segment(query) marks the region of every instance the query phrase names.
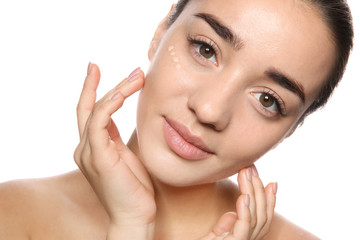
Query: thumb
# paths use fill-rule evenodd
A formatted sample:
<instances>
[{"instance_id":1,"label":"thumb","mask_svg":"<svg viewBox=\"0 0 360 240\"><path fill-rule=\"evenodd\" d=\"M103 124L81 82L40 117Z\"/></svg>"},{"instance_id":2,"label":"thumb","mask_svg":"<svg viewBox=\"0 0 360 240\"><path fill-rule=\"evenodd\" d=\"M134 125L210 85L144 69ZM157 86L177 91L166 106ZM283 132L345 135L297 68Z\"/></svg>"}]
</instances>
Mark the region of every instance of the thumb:
<instances>
[{"instance_id":1,"label":"thumb","mask_svg":"<svg viewBox=\"0 0 360 240\"><path fill-rule=\"evenodd\" d=\"M237 216L235 212L228 212L222 215L214 226L212 230L209 234L202 238L200 239L203 240L210 240L217 239L217 237L222 235L231 231L234 224L237 218Z\"/></svg>"},{"instance_id":2,"label":"thumb","mask_svg":"<svg viewBox=\"0 0 360 240\"><path fill-rule=\"evenodd\" d=\"M237 214L234 212L228 212L222 215L214 226L212 231L218 236L225 233L230 232L237 218Z\"/></svg>"}]
</instances>

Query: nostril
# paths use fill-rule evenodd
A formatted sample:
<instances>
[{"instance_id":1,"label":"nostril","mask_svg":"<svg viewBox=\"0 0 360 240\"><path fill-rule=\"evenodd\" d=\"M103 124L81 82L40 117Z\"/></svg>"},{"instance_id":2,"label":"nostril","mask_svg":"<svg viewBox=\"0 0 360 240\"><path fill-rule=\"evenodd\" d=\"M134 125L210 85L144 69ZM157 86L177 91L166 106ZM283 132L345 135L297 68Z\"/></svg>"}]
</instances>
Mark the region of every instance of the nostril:
<instances>
[{"instance_id":1,"label":"nostril","mask_svg":"<svg viewBox=\"0 0 360 240\"><path fill-rule=\"evenodd\" d=\"M216 131L219 131L216 126L215 124L207 123L201 123L208 128L212 129Z\"/></svg>"},{"instance_id":2,"label":"nostril","mask_svg":"<svg viewBox=\"0 0 360 240\"><path fill-rule=\"evenodd\" d=\"M227 125L227 119L226 114L225 114L221 111L214 111L214 107L209 105L210 104L198 104L198 106L194 107L193 107L189 104L188 103L188 108L195 116L198 122L205 127L209 129L211 129L218 132L223 130Z\"/></svg>"}]
</instances>

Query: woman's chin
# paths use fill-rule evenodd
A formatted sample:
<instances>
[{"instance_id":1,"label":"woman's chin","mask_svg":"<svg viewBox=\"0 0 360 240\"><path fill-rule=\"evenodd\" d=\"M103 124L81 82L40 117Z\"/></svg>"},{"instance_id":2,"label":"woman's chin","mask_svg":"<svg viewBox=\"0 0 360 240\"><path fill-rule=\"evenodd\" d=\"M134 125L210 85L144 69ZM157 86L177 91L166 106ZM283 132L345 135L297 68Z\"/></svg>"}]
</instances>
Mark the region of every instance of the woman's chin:
<instances>
[{"instance_id":1,"label":"woman's chin","mask_svg":"<svg viewBox=\"0 0 360 240\"><path fill-rule=\"evenodd\" d=\"M208 167L214 164L215 159L206 159L199 161L191 161L183 159L171 152L161 154L161 157L151 157L151 154L148 154L141 158L144 165L154 182L154 184L159 183L175 187L185 187L212 183L225 178L226 178L233 174L226 170L224 171L214 171L214 168Z\"/></svg>"}]
</instances>

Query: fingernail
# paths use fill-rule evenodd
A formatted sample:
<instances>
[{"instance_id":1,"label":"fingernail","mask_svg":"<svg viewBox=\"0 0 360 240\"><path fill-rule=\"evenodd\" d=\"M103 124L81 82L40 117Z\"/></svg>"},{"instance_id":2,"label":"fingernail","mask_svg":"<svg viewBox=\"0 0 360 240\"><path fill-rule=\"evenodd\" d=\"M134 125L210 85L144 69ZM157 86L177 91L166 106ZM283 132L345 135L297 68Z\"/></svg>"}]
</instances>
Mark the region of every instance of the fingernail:
<instances>
[{"instance_id":1,"label":"fingernail","mask_svg":"<svg viewBox=\"0 0 360 240\"><path fill-rule=\"evenodd\" d=\"M259 177L259 175L257 169L255 165L254 166L253 164L252 169L253 176Z\"/></svg>"},{"instance_id":2,"label":"fingernail","mask_svg":"<svg viewBox=\"0 0 360 240\"><path fill-rule=\"evenodd\" d=\"M92 63L90 62L89 62L87 70L87 75L89 75L91 71L92 67Z\"/></svg>"},{"instance_id":3,"label":"fingernail","mask_svg":"<svg viewBox=\"0 0 360 240\"><path fill-rule=\"evenodd\" d=\"M140 72L140 67L136 68L133 72L132 71L128 77L128 81L130 82L135 80L139 74Z\"/></svg>"},{"instance_id":4,"label":"fingernail","mask_svg":"<svg viewBox=\"0 0 360 240\"><path fill-rule=\"evenodd\" d=\"M247 167L246 174L249 181L252 181L252 169L250 166L248 169Z\"/></svg>"},{"instance_id":5,"label":"fingernail","mask_svg":"<svg viewBox=\"0 0 360 240\"><path fill-rule=\"evenodd\" d=\"M278 188L278 184L276 181L272 186L273 194L276 195Z\"/></svg>"},{"instance_id":6,"label":"fingernail","mask_svg":"<svg viewBox=\"0 0 360 240\"><path fill-rule=\"evenodd\" d=\"M244 202L247 207L249 207L250 203L250 198L248 194L247 193L244 201Z\"/></svg>"}]
</instances>

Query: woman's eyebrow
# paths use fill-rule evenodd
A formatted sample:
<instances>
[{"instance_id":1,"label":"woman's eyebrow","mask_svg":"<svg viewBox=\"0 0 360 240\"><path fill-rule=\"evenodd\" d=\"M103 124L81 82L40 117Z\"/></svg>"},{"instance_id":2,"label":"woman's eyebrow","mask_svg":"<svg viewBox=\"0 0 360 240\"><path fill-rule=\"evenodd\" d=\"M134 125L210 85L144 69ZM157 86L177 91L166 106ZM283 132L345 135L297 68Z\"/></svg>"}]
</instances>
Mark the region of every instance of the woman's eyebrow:
<instances>
[{"instance_id":1,"label":"woman's eyebrow","mask_svg":"<svg viewBox=\"0 0 360 240\"><path fill-rule=\"evenodd\" d=\"M238 50L243 46L243 42L240 38L240 37L233 33L233 31L223 23L215 16L211 14L205 13L198 13L194 15L194 16L202 19L209 24L212 29L222 38L231 45L234 50Z\"/></svg>"},{"instance_id":2,"label":"woman's eyebrow","mask_svg":"<svg viewBox=\"0 0 360 240\"><path fill-rule=\"evenodd\" d=\"M244 44L241 38L235 34L234 34L232 30L223 23L215 16L211 14L207 13L198 13L193 15L203 20L208 23L213 30L222 38L231 45L234 50L240 50ZM281 86L294 93L300 98L303 104L305 103L305 96L304 92L303 87L299 82L294 79L289 77L282 73L278 70L274 68L271 68L265 72L265 75Z\"/></svg>"},{"instance_id":3,"label":"woman's eyebrow","mask_svg":"<svg viewBox=\"0 0 360 240\"><path fill-rule=\"evenodd\" d=\"M265 75L272 80L277 83L281 86L289 90L297 95L301 100L304 105L305 101L305 96L302 84L297 81L294 79L287 76L276 69L272 68L271 68L266 71L265 70Z\"/></svg>"}]
</instances>

